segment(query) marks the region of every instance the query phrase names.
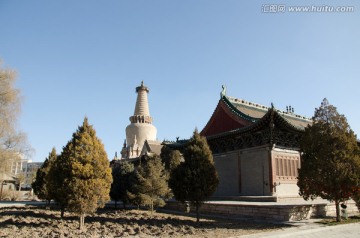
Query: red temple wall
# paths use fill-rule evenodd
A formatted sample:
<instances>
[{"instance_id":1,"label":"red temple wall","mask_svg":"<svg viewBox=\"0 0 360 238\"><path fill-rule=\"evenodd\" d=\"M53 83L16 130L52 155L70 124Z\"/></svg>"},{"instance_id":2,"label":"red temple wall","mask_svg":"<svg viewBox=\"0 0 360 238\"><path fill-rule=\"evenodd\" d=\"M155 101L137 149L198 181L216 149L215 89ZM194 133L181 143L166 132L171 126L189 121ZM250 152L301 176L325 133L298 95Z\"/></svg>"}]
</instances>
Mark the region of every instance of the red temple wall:
<instances>
[{"instance_id":1,"label":"red temple wall","mask_svg":"<svg viewBox=\"0 0 360 238\"><path fill-rule=\"evenodd\" d=\"M214 135L217 134L229 131L236 129L241 128L250 124L252 123L250 122L245 120L234 114L224 103L220 102L217 107L213 115L206 126L201 133L201 135L206 136Z\"/></svg>"}]
</instances>

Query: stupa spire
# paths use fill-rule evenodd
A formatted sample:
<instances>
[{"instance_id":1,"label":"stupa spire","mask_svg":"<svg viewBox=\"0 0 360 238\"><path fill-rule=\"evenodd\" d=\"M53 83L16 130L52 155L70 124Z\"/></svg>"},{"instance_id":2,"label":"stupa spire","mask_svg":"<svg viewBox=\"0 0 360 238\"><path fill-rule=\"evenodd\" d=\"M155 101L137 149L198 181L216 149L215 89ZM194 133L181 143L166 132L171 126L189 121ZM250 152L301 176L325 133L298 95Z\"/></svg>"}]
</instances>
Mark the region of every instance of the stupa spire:
<instances>
[{"instance_id":1,"label":"stupa spire","mask_svg":"<svg viewBox=\"0 0 360 238\"><path fill-rule=\"evenodd\" d=\"M142 81L140 86L136 87L137 98L135 108L134 115L130 117L130 121L133 123L147 123L151 124L152 123L152 119L150 115L147 95L149 91L148 87L145 86L143 81Z\"/></svg>"},{"instance_id":2,"label":"stupa spire","mask_svg":"<svg viewBox=\"0 0 360 238\"><path fill-rule=\"evenodd\" d=\"M146 140L155 141L156 137L157 131L155 127L152 123L152 117L150 116L149 109L148 98L149 88L144 85L142 81L140 86L136 87L137 98L134 113L135 114L129 117L131 124L126 127L126 148L123 148L122 153L125 158L135 158L139 156L144 144Z\"/></svg>"}]
</instances>

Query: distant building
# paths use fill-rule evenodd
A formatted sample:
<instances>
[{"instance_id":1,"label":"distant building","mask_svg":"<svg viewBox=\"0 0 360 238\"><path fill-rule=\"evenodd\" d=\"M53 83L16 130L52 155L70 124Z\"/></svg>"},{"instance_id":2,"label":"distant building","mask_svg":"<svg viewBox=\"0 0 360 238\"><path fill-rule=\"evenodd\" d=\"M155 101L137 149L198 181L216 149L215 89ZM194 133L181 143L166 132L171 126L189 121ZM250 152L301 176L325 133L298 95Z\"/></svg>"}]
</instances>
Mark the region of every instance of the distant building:
<instances>
[{"instance_id":1,"label":"distant building","mask_svg":"<svg viewBox=\"0 0 360 238\"><path fill-rule=\"evenodd\" d=\"M12 176L16 177L18 179L19 175L23 175L24 180L22 184L20 185L24 188L31 188L31 184L33 180L34 174L36 173L37 169L41 167L43 163L41 162L32 162L32 160L26 159L22 156L19 157L21 157L20 159L16 159L12 162L11 171Z\"/></svg>"},{"instance_id":2,"label":"distant building","mask_svg":"<svg viewBox=\"0 0 360 238\"><path fill-rule=\"evenodd\" d=\"M220 197L255 196L293 197L298 196L297 176L300 163L299 141L303 132L305 127L311 123L311 119L295 114L291 106L287 107L286 111L277 110L274 106L268 107L240 99L230 97L226 95L224 86L220 99L212 115L207 124L201 132L201 135L205 136L212 151L216 167L220 178L220 182L217 190L214 195Z\"/></svg>"},{"instance_id":3,"label":"distant building","mask_svg":"<svg viewBox=\"0 0 360 238\"><path fill-rule=\"evenodd\" d=\"M161 149L163 145L158 141L156 141L146 140L142 149L141 154L142 155L149 155L147 156L160 155L161 153Z\"/></svg>"},{"instance_id":4,"label":"distant building","mask_svg":"<svg viewBox=\"0 0 360 238\"><path fill-rule=\"evenodd\" d=\"M11 173L14 175L18 175L24 173L27 169L27 164L29 160L24 158L23 154L18 157L20 158L16 158L12 160L11 167Z\"/></svg>"},{"instance_id":5,"label":"distant building","mask_svg":"<svg viewBox=\"0 0 360 238\"><path fill-rule=\"evenodd\" d=\"M150 115L148 102L148 98L149 88L145 86L142 81L140 86L136 87L137 98L134 113L129 119L130 123L126 128L126 140L123 145L121 153L121 159L134 159L138 158L143 155L148 154L158 154L161 149L161 142L156 140L157 131L156 127L152 123L153 119Z\"/></svg>"},{"instance_id":6,"label":"distant building","mask_svg":"<svg viewBox=\"0 0 360 238\"><path fill-rule=\"evenodd\" d=\"M21 187L30 188L37 170L42 166L43 162L32 162L30 159L27 164L27 167L25 173L24 172L25 182L23 186Z\"/></svg>"},{"instance_id":7,"label":"distant building","mask_svg":"<svg viewBox=\"0 0 360 238\"><path fill-rule=\"evenodd\" d=\"M13 174L5 172L1 172L3 173L0 173L0 196L2 196L2 192L5 190L16 190L17 179L16 178Z\"/></svg>"}]
</instances>

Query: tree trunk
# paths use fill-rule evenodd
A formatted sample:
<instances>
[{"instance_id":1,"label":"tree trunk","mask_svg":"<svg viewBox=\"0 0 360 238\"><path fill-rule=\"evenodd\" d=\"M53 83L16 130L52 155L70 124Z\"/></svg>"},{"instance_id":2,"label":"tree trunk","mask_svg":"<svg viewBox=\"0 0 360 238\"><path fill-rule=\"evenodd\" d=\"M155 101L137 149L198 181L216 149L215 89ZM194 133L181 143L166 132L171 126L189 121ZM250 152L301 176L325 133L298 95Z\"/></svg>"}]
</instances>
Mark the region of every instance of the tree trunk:
<instances>
[{"instance_id":1,"label":"tree trunk","mask_svg":"<svg viewBox=\"0 0 360 238\"><path fill-rule=\"evenodd\" d=\"M50 204L51 200L46 200L45 209L48 210L50 209Z\"/></svg>"},{"instance_id":2,"label":"tree trunk","mask_svg":"<svg viewBox=\"0 0 360 238\"><path fill-rule=\"evenodd\" d=\"M61 218L64 218L64 213L65 209L64 206L61 206L61 210L60 208L61 212Z\"/></svg>"},{"instance_id":3,"label":"tree trunk","mask_svg":"<svg viewBox=\"0 0 360 238\"><path fill-rule=\"evenodd\" d=\"M4 183L2 182L4 182L2 179L1 183L1 187L0 196L0 200L4 199L3 198L2 195L3 191L3 187Z\"/></svg>"},{"instance_id":4,"label":"tree trunk","mask_svg":"<svg viewBox=\"0 0 360 238\"><path fill-rule=\"evenodd\" d=\"M341 218L340 207L340 203L337 199L335 202L336 210L336 220L337 222L341 222Z\"/></svg>"},{"instance_id":5,"label":"tree trunk","mask_svg":"<svg viewBox=\"0 0 360 238\"><path fill-rule=\"evenodd\" d=\"M83 230L84 228L85 214L83 213L81 214L80 214L79 229L79 230Z\"/></svg>"},{"instance_id":6,"label":"tree trunk","mask_svg":"<svg viewBox=\"0 0 360 238\"><path fill-rule=\"evenodd\" d=\"M198 204L196 204L196 218L197 218L196 222L199 223L200 220L199 215L199 211L200 205Z\"/></svg>"},{"instance_id":7,"label":"tree trunk","mask_svg":"<svg viewBox=\"0 0 360 238\"><path fill-rule=\"evenodd\" d=\"M151 201L150 207L151 213L151 217L153 214L153 201Z\"/></svg>"}]
</instances>

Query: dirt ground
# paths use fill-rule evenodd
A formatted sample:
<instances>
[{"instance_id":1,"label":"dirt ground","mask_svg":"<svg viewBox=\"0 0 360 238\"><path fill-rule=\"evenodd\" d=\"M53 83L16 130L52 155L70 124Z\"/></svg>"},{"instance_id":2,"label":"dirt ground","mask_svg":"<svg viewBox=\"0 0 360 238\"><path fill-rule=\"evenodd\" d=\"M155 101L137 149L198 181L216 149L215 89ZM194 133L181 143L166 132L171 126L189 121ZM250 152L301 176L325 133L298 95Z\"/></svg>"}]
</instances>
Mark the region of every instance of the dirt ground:
<instances>
[{"instance_id":1,"label":"dirt ground","mask_svg":"<svg viewBox=\"0 0 360 238\"><path fill-rule=\"evenodd\" d=\"M194 217L157 212L152 215L147 211L137 210L119 210L101 209L96 214L86 217L85 222L85 229L81 231L78 229L79 223L78 218L73 214L65 213L65 219L60 219L60 212L55 210L47 210L43 208L35 207L6 207L0 209L0 237L49 237L53 238L58 237L87 237L100 237L104 238L117 237L137 237L141 238L156 237L220 237L228 237L261 232L284 228L284 225L279 225L239 220L215 219L202 219L198 225Z\"/></svg>"}]
</instances>

